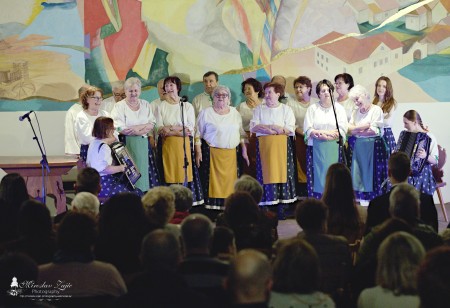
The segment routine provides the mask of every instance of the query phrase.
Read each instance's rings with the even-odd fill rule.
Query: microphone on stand
[[[183,105],[183,103],[188,101],[188,97],[185,95],[181,97],[180,100],[181,105]]]
[[[188,185],[188,173],[187,169],[189,164],[187,157],[186,142],[185,143],[186,134],[185,129],[184,110],[184,102],[188,102],[188,97],[186,96],[182,96],[180,100],[181,116],[182,130],[183,144],[184,164],[183,169],[184,167],[184,176],[185,174],[183,186],[187,187]]]
[[[34,112],[33,110],[32,110],[28,112],[22,116],[19,117],[19,121],[23,121],[24,119],[29,118],[30,114]]]

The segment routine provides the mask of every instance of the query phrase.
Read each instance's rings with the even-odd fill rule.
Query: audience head
[[[142,197],[142,201],[143,205],[147,218],[150,222],[152,224],[159,227],[159,228],[163,228],[170,220],[173,216],[175,212],[175,195],[169,187],[161,186],[156,187],[152,188]]]
[[[236,253],[236,246],[234,232],[230,228],[222,226],[218,226],[214,230],[211,246],[210,253],[212,257],[218,257],[224,254],[234,256]]]
[[[140,257],[144,270],[148,271],[153,270],[163,270],[176,271],[176,270],[181,259],[181,254],[178,240],[176,238],[173,234],[168,231],[160,229],[156,229],[145,236],[142,242]]]
[[[440,235],[442,239],[444,244],[448,246],[450,246],[450,230],[447,226],[447,229],[443,230],[441,234]]]
[[[224,215],[227,223],[233,230],[242,226],[259,223],[260,212],[257,204],[253,198],[250,194],[244,191],[238,191],[240,192],[235,192],[225,199],[225,205]]]
[[[213,231],[214,227],[210,219],[206,216],[202,214],[191,214],[185,218],[181,224],[181,236],[185,251],[188,255],[192,251],[200,251],[209,252],[209,246],[213,235]]]
[[[53,230],[52,219],[49,211],[47,207],[42,203],[31,199],[24,202],[21,207],[19,211],[18,218],[18,231],[20,236],[30,237],[31,236],[47,236],[52,234]]]
[[[450,247],[446,246],[442,246],[432,250],[426,255],[424,260],[421,264],[418,271],[418,284],[417,286],[422,308],[442,308],[447,307],[450,302]]]
[[[273,266],[274,270],[273,279],[273,290],[277,292],[284,293],[311,294],[319,289],[319,259],[313,247],[303,240],[294,237],[293,239],[281,241]]]
[[[96,95],[97,92],[101,99],[103,96],[103,90],[97,87],[93,86],[88,86],[85,91],[82,92],[81,99],[82,108],[85,110],[87,110],[89,106],[89,104],[88,99]]]
[[[341,163],[335,163],[330,166],[327,172],[323,196],[322,195],[322,199],[325,203],[330,209],[330,211],[337,207],[341,211],[349,211],[353,212],[356,208],[355,197],[354,195],[352,179],[350,171],[347,166]]]
[[[241,85],[241,92],[244,94],[248,93],[251,94],[252,89],[254,93],[256,93],[259,98],[265,97],[264,96],[264,94],[263,89],[261,84],[257,79],[253,78],[248,78],[242,82]]]
[[[177,184],[173,184],[168,187],[172,190],[173,194],[174,192],[175,202],[175,210],[178,212],[187,212],[192,208],[193,202],[193,196],[192,191],[188,188],[182,185]]]
[[[402,231],[396,232],[388,236],[381,244],[377,253],[377,270],[376,279],[377,285],[390,290],[396,295],[407,294],[417,294],[417,279],[416,275],[419,264],[425,255],[425,249],[419,240],[411,234]]]
[[[88,192],[93,194],[97,196],[101,189],[100,173],[96,169],[89,167],[84,168],[78,173],[75,185],[75,190],[77,193],[84,192]]]
[[[326,232],[326,226],[328,213],[328,209],[325,203],[321,200],[316,199],[312,198],[308,198],[297,205],[295,213],[295,217],[298,224],[305,232],[323,233]]]
[[[250,249],[244,249],[239,252],[230,264],[229,273],[225,284],[227,289],[230,291],[233,303],[240,304],[245,304],[267,302],[269,298],[272,284],[272,275],[271,266],[267,256],[260,252]]]
[[[16,173],[5,174],[0,183],[0,197],[7,205],[17,207],[17,211],[21,204],[25,201],[29,199],[27,187],[24,178],[20,174]]]
[[[34,260],[30,257],[24,254],[15,252],[7,252],[0,256],[0,305],[3,307],[10,307],[8,306],[3,306],[6,300],[11,299],[12,296],[6,292],[11,289],[11,283],[15,278],[19,284],[26,281],[32,281],[36,282],[38,278],[38,266]],[[31,288],[22,288],[26,295],[27,293],[31,294]]]
[[[93,217],[98,217],[96,216],[100,213],[99,212],[100,203],[98,199],[94,194],[87,192],[79,192],[81,193],[77,193],[71,203],[72,209],[72,210],[77,211],[84,212],[93,215]]]
[[[391,154],[388,163],[388,173],[391,179],[391,182],[399,183],[406,182],[411,171],[410,160],[406,153],[400,151]]]
[[[263,194],[263,189],[261,185],[256,179],[249,175],[243,175],[235,182],[234,186],[234,190],[235,192],[244,191],[249,193],[253,198],[257,204],[261,201]]]
[[[203,75],[203,79],[204,89],[206,93],[211,94],[217,85],[218,85],[219,77],[217,73],[213,71],[208,71]]]
[[[92,136],[98,139],[102,139],[110,137],[114,132],[114,123],[112,118],[108,117],[101,116],[95,119],[92,131]]]
[[[91,253],[97,236],[96,223],[92,216],[83,213],[69,212],[62,220],[57,232],[57,247],[65,254]]]
[[[419,210],[420,202],[420,193],[411,185],[407,183],[400,183],[394,187],[390,195],[389,200],[390,205],[389,210],[392,216],[403,220],[412,226],[416,225],[420,214]]]

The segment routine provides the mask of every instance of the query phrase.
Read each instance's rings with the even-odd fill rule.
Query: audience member
[[[103,206],[99,218],[99,234],[95,249],[95,254],[97,259],[114,265],[126,280],[134,273],[140,271],[139,256],[140,246],[143,238],[149,230],[148,222],[146,218],[140,197],[132,193],[120,193],[107,200]]]
[[[126,293],[127,291],[125,284],[120,274],[114,266],[110,264],[94,260],[93,249],[96,237],[96,224],[94,220],[91,216],[81,213],[72,212],[63,219],[57,231],[57,244],[58,250],[54,257],[53,262],[39,266],[39,278],[38,283],[44,283],[54,285],[59,281],[63,281],[71,284],[71,287],[66,289],[64,294],[76,297],[87,297],[104,296],[117,297]]]
[[[216,303],[224,303],[226,297],[223,288],[223,281],[227,274],[229,265],[210,256],[210,246],[213,234],[213,225],[210,219],[202,214],[191,214],[182,221],[181,228],[181,238],[184,251],[184,260],[180,263],[179,272],[185,279],[190,287],[206,295]]]
[[[362,308],[367,307],[419,307],[420,302],[417,293],[417,270],[421,261],[425,255],[425,251],[423,246],[417,238],[405,232],[395,232],[387,237],[381,244],[378,250],[377,255],[378,262],[376,274],[376,287],[363,290],[358,300],[358,307]]]
[[[27,188],[25,181],[21,175],[17,173],[10,173],[3,177],[0,183],[0,243],[3,242],[15,239],[17,236],[17,223],[20,207],[23,202],[29,199]]]
[[[76,182],[74,186],[76,193],[83,192],[89,192],[97,196],[101,190],[101,184],[100,176],[99,172],[95,169],[90,167],[82,168],[79,172],[77,176]]]
[[[267,257],[260,252],[250,249],[246,249],[239,252],[236,257],[231,261],[230,268],[225,284],[231,298],[231,307],[267,307],[272,286],[272,272],[270,263]]]
[[[0,251],[7,251],[24,253],[33,259],[38,264],[44,264],[52,261],[52,258],[56,250],[56,242],[55,235],[53,231],[52,220],[49,211],[45,205],[35,200],[27,200],[22,205],[18,214],[18,238],[0,245]]]
[[[230,228],[223,226],[217,226],[214,230],[210,253],[211,256],[220,260],[221,261],[229,263],[235,256],[237,251],[234,232]]]
[[[320,292],[319,259],[313,247],[305,241],[297,238],[288,240],[284,240],[281,244],[275,260],[273,264],[273,287],[269,303],[269,307],[334,307],[334,303],[332,299],[324,293]]]
[[[420,299],[420,307],[425,308],[441,308],[448,307],[450,300],[450,247],[439,247],[429,252],[420,266],[418,272],[418,281],[417,286]]]
[[[352,272],[352,261],[347,240],[342,236],[338,236],[327,234],[327,217],[328,209],[323,201],[316,199],[307,199],[300,203],[297,207],[295,215],[296,221],[303,231],[299,233],[298,237],[307,242],[314,248],[318,256],[320,265],[320,290],[331,295],[338,306],[345,306],[349,304],[351,300],[350,289],[350,280]]]
[[[327,229],[328,234],[345,236],[349,243],[354,243],[362,237],[363,225],[360,214],[357,209],[350,170],[343,163],[335,163],[330,166],[327,172],[326,177],[324,191],[322,199],[327,206],[329,210],[328,214]]]
[[[76,211],[83,212],[92,215],[96,219],[99,213],[100,203],[98,199],[94,194],[87,192],[80,192],[75,195],[75,196],[71,203],[71,210]]]
[[[184,186],[179,184],[173,184],[168,187],[174,192],[175,200],[175,212],[170,222],[172,224],[180,224],[183,220],[186,217],[190,214],[189,211],[192,207],[193,203],[193,195],[191,190]]]
[[[173,234],[165,230],[157,229],[146,235],[142,242],[140,256],[143,272],[134,278],[131,282],[128,289],[128,293],[120,298],[117,303],[117,307],[211,307],[208,303],[206,297],[196,292],[188,287],[182,276],[177,273],[177,269],[178,265],[181,260],[181,253],[178,240]]]
[[[367,209],[366,234],[374,227],[382,223],[390,217],[389,210],[389,198],[394,187],[398,184],[403,183],[407,183],[409,175],[411,171],[410,164],[410,160],[405,152],[396,152],[390,155],[388,163],[388,172],[389,180],[393,186],[390,191],[373,199],[369,204]],[[438,227],[437,212],[433,200],[429,198],[429,195],[420,192],[420,217],[423,222],[433,227],[437,233]]]

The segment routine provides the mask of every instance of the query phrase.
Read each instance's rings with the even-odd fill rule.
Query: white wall
[[[40,154],[36,143],[32,138],[32,131],[27,120],[20,122],[17,118],[26,112],[0,112],[0,156],[11,156],[15,155],[28,156],[39,156]],[[430,130],[436,137],[439,143],[450,152],[450,102],[444,103],[400,103],[398,108],[395,114],[393,131],[396,138],[403,129],[403,114],[410,109],[414,109],[418,111],[422,118],[424,124],[428,126]],[[55,155],[64,155],[64,122],[65,112],[61,111],[56,111],[52,112],[36,112],[39,119],[47,153],[48,156]],[[444,168],[444,177],[449,183],[443,190],[444,201],[450,202],[450,161]],[[33,114],[32,121],[36,131],[39,132]]]

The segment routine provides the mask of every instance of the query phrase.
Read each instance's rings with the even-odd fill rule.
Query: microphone
[[[33,110],[32,110],[28,112],[22,116],[19,117],[19,121],[22,121],[27,118],[29,119],[30,114],[34,112]]]
[[[185,95],[181,97],[180,102],[187,102],[188,101],[188,97]]]

